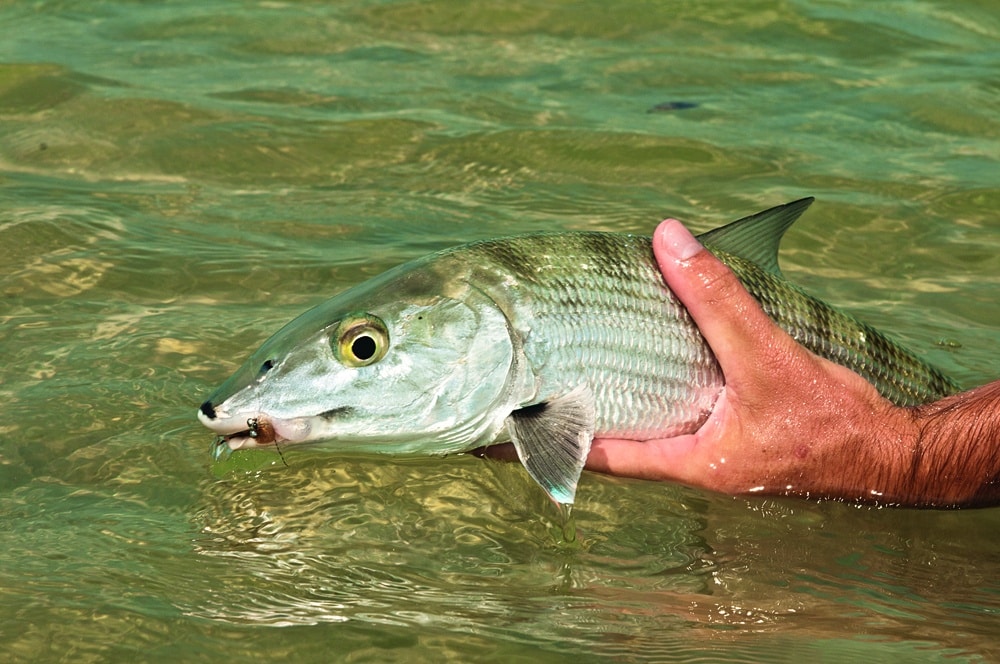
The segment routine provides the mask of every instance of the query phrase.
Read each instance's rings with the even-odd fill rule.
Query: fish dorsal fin
[[[784,233],[809,206],[814,201],[814,197],[807,197],[748,216],[702,234],[698,236],[699,241],[710,250],[724,252],[750,261],[772,274],[781,275],[777,260],[780,241]]]
[[[578,482],[591,446],[595,424],[594,396],[586,385],[582,385],[559,397],[514,411],[507,419],[508,430],[519,457],[531,477],[560,505],[571,505],[574,501]]]

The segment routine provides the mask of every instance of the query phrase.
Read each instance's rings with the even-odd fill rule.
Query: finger
[[[586,463],[586,469],[618,476],[654,480],[675,479],[679,477],[685,461],[695,445],[695,438],[691,436],[681,436],[671,439],[640,441],[622,439],[600,438],[594,440]]]
[[[725,371],[734,366],[746,366],[748,355],[772,356],[776,341],[784,347],[791,340],[767,316],[756,300],[746,290],[732,271],[699,243],[697,239],[676,219],[667,219],[660,224],[653,237],[653,249],[667,284],[688,310]]]

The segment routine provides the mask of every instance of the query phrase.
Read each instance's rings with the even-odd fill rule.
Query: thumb
[[[669,287],[682,302],[712,349],[729,380],[735,378],[731,374],[739,367],[752,366],[753,358],[773,355],[776,334],[782,338],[779,345],[784,346],[793,340],[773,324],[756,300],[747,291],[732,271],[701,244],[677,219],[667,219],[659,225],[653,237],[653,249],[661,271]]]

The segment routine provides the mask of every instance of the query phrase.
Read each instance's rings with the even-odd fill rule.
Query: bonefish
[[[461,452],[509,440],[531,477],[558,503],[571,505],[594,436],[643,440],[694,432],[708,417],[725,382],[713,354],[689,315],[665,284],[655,263],[649,237],[598,232],[558,232],[533,234],[466,244],[406,263],[342,293],[296,318],[263,344],[198,410],[199,419],[219,436],[219,450],[328,440],[330,449],[436,454]],[[772,319],[809,350],[860,373],[886,397],[899,405],[921,403],[956,391],[954,382],[873,328],[825,304],[782,278],[776,256],[782,234],[813,201],[806,198],[755,214],[699,236],[701,242],[730,266]]]

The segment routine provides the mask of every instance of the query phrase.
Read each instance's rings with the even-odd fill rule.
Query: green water
[[[894,333],[969,386],[994,378],[1000,326],[1000,12],[991,1],[515,2],[40,2],[0,2],[0,404],[0,655],[4,661],[407,661],[994,661],[1000,658],[1000,510],[928,512],[726,497],[676,486],[585,475],[578,497],[576,545],[563,543],[557,514],[520,468],[473,459],[343,457],[318,449],[248,454],[213,467],[209,434],[194,420],[196,406],[271,332],[305,308],[396,263],[462,241],[543,228],[649,232],[664,215],[680,216],[700,229],[805,195],[819,199],[782,245],[784,271],[813,292]]]

